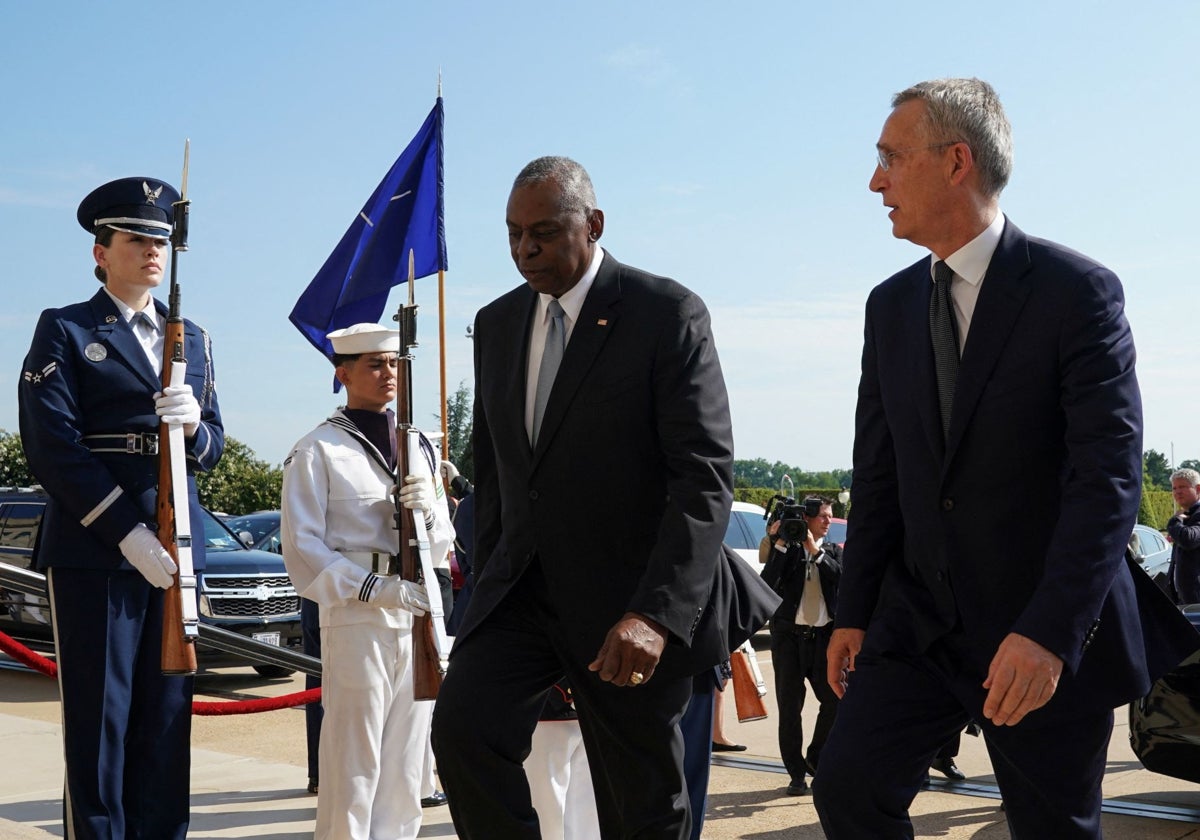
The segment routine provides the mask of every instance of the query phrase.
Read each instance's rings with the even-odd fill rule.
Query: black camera
[[[766,515],[768,527],[774,522],[778,520],[780,524],[776,537],[790,543],[802,542],[809,532],[805,518],[818,516],[823,505],[821,498],[809,497],[799,504],[793,498],[776,494],[772,499],[773,507],[769,507]]]

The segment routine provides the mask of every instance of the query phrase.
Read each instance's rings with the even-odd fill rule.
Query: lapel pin
[[[607,326],[608,322],[608,319],[604,318],[600,318],[597,322],[598,327],[599,326]]]
[[[105,324],[112,324],[117,321],[117,317],[114,315],[108,315],[105,319]]]

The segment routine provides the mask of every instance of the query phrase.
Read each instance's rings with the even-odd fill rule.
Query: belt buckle
[[[390,555],[379,552],[371,552],[372,564],[372,571],[377,574],[386,576],[392,573],[389,571],[390,561]]]
[[[158,454],[158,435],[155,433],[128,433],[126,436],[126,454],[135,454],[154,455]]]

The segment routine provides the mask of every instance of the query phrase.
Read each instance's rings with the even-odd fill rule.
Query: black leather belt
[[[111,453],[141,455],[157,455],[159,438],[158,433],[128,433],[126,434],[105,434],[87,435],[82,438],[82,442],[94,453]]]

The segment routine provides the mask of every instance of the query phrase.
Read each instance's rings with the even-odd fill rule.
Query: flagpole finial
[[[438,76],[437,89],[437,98],[441,99],[442,95],[442,70],[439,66]]]

